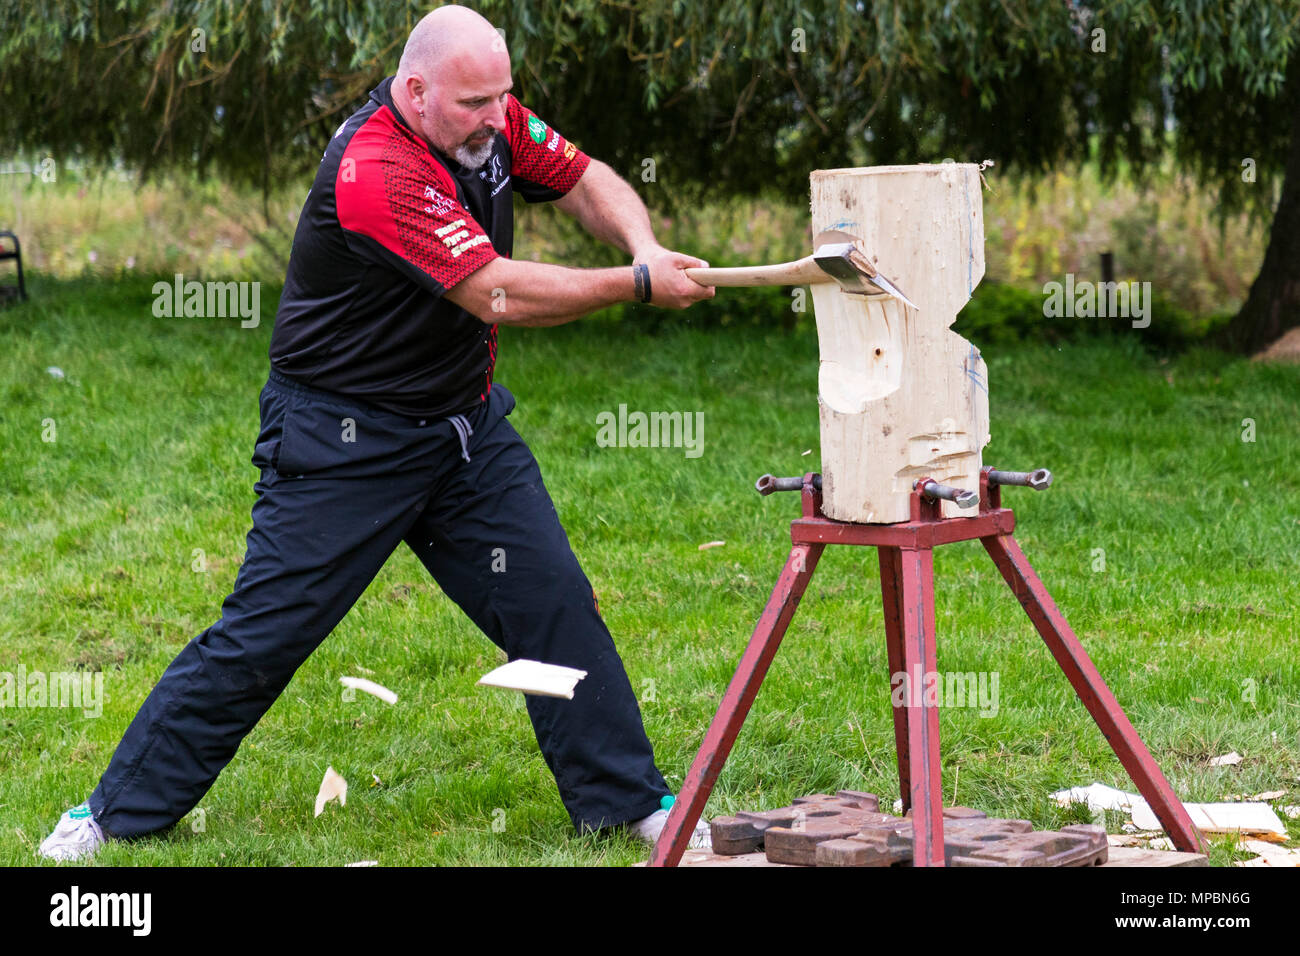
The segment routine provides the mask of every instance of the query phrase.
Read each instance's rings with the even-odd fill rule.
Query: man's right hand
[[[705,268],[709,263],[695,257],[659,247],[636,257],[635,263],[644,263],[649,267],[651,287],[651,304],[661,307],[681,309],[701,300],[711,298],[717,293],[714,287],[701,285],[684,274],[685,268]]]

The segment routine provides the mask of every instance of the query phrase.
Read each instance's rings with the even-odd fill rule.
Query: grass
[[[1028,342],[989,354],[994,439],[985,460],[1005,468],[1052,467],[1058,482],[1045,494],[1008,490],[1021,544],[1182,798],[1204,802],[1271,789],[1300,789],[1300,670],[1293,647],[1300,611],[1300,481],[1293,464],[1300,437],[1300,367],[1264,366],[1198,350],[1168,361],[1148,357],[1129,332],[1114,339],[1058,348]],[[0,312],[0,601],[0,671],[103,670],[107,699],[99,719],[57,708],[0,711],[0,865],[25,865],[60,813],[88,795],[144,697],[181,646],[214,621],[238,569],[252,501],[252,449],[271,322],[246,331],[235,320],[155,319],[149,281],[55,281],[36,277],[32,303]],[[817,470],[816,336],[804,326],[794,332],[673,329],[651,337],[625,324],[595,321],[549,330],[502,330],[498,377],[520,400],[511,420],[531,444],[638,693],[661,770],[678,786],[784,560],[796,499],[753,494],[756,476]],[[331,865],[372,858],[385,865],[471,864],[626,865],[645,856],[629,839],[573,835],[518,696],[474,686],[503,657],[438,590],[412,555],[400,550],[251,735],[196,811],[169,834],[105,848],[98,861],[111,865]],[[828,548],[711,801],[709,815],[778,806],[801,794],[850,787],[895,796],[893,742],[875,555],[867,549]],[[1087,817],[1054,807],[1049,792],[1094,781],[1134,788],[977,543],[936,552],[940,669],[999,673],[998,716],[982,718],[975,708],[941,710],[945,799],[1049,827]],[[704,412],[704,455],[688,460],[681,449],[597,448],[596,415],[623,403],[634,409]],[[313,796],[328,765],[350,781],[349,801],[313,819]],[[401,696],[392,708],[363,694],[343,700],[341,674],[369,675]],[[1209,758],[1235,749],[1246,758],[1238,767],[1209,768]],[[1220,865],[1244,854],[1219,840],[1210,859]],[[1242,442],[1243,419],[1254,419],[1255,442]],[[57,441],[41,440],[52,418]]]

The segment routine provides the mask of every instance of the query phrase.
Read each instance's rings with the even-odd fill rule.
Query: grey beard
[[[455,151],[455,159],[463,166],[471,170],[475,170],[485,165],[491,157],[495,143],[495,136],[486,142],[482,147],[475,150],[461,144]]]

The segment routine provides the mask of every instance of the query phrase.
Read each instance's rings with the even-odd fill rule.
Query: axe
[[[703,285],[729,287],[815,284],[836,281],[843,292],[853,294],[889,294],[916,310],[916,305],[872,264],[863,250],[861,239],[839,230],[826,230],[814,237],[814,254],[795,261],[770,265],[726,268],[688,268],[683,271],[691,279]]]

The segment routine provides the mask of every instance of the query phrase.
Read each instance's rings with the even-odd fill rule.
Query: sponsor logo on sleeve
[[[547,125],[536,116],[530,116],[528,123],[529,134],[533,141],[538,144],[542,144],[545,140],[547,131]]]
[[[464,252],[482,243],[489,241],[486,234],[472,236],[464,219],[458,219],[434,231],[451,252],[452,257],[456,258]]]
[[[577,151],[575,145],[571,142],[566,142],[565,146],[563,150],[563,155],[566,160],[572,160],[575,156]]]
[[[560,138],[558,131],[552,131],[552,135],[546,145],[546,147],[549,151],[554,152],[559,144]]]

